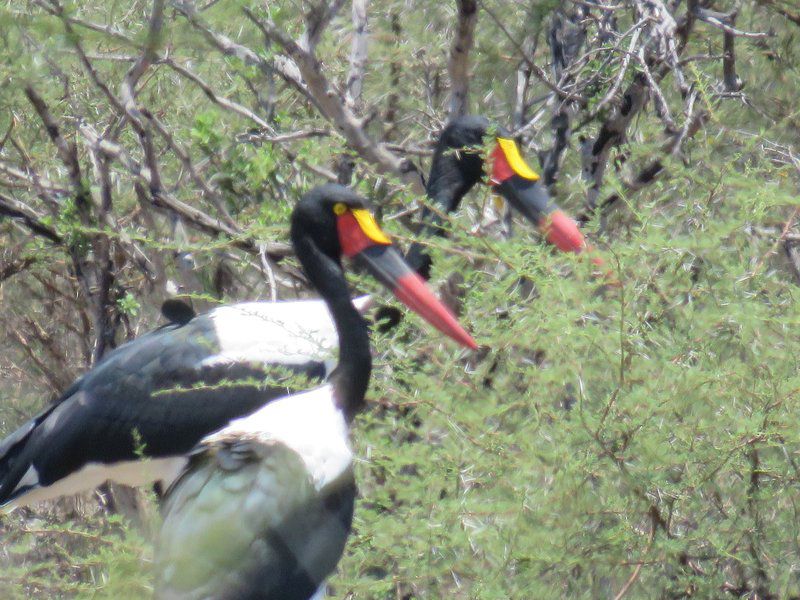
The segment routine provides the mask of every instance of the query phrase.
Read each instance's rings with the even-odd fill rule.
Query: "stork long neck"
[[[332,316],[339,339],[339,358],[337,366],[329,378],[334,388],[337,405],[349,421],[363,406],[372,366],[369,342],[369,332],[367,324],[352,303],[344,274],[340,265],[320,251],[312,241],[306,240],[296,244],[297,253],[310,280],[328,306]]]
[[[441,214],[448,214],[456,210],[462,199],[481,178],[483,174],[483,158],[475,152],[460,152],[454,147],[446,146],[438,148],[433,161],[426,191],[428,199],[439,209],[435,212],[426,207],[422,214],[422,225],[416,234],[427,239],[436,236],[445,236],[447,232],[443,229]],[[416,242],[410,248],[406,257],[409,264],[425,279],[429,279],[432,260],[429,253],[423,244]]]

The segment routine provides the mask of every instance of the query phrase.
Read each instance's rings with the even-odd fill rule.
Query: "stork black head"
[[[341,257],[345,256],[359,262],[377,279],[394,293],[400,301],[419,314],[435,327],[465,346],[476,348],[476,344],[446,307],[438,301],[423,280],[409,267],[373,218],[367,201],[350,189],[337,184],[327,184],[308,192],[293,210],[291,222],[291,238],[296,252],[310,280],[327,301],[350,301],[341,265]]]
[[[498,194],[537,226],[541,226],[543,219],[558,207],[550,201],[546,188],[540,183],[538,174],[528,166],[521,155],[518,145],[504,128],[492,124],[484,117],[468,115],[456,118],[445,127],[437,144],[432,164],[427,191],[429,196],[440,204],[445,213],[455,210],[463,197],[474,185],[484,177],[484,162],[487,158],[491,164],[491,175],[488,182]],[[484,147],[489,149],[488,155],[484,156]]]
[[[343,253],[337,227],[337,219],[340,213],[354,210],[370,210],[368,202],[348,187],[336,184],[327,184],[315,188],[305,194],[297,204],[291,216],[291,239],[296,248],[304,244],[304,240],[313,240],[314,247],[338,264]]]

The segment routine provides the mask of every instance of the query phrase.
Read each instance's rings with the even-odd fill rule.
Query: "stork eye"
[[[334,214],[338,216],[340,216],[347,212],[347,206],[343,203],[339,202],[339,203],[334,204],[333,209]]]

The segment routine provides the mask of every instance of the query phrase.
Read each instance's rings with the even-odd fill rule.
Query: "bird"
[[[422,210],[420,237],[442,236],[446,233],[442,226],[441,214],[449,214],[456,210],[464,197],[477,183],[485,179],[484,164],[490,162],[490,174],[487,181],[493,192],[542,231],[546,239],[561,251],[579,253],[589,249],[586,240],[574,221],[552,199],[537,173],[525,162],[518,145],[507,130],[480,115],[463,115],[455,118],[445,126],[437,141],[426,187],[426,195],[436,209],[427,206]],[[431,259],[423,244],[415,242],[405,256],[411,266],[425,278],[430,278]],[[594,257],[592,262],[597,262],[600,257]]]
[[[289,391],[283,380],[299,375],[318,381],[331,374],[331,354],[338,342],[329,330],[335,322],[324,300],[307,300],[288,302],[248,302],[222,306],[195,317],[191,309],[173,304],[165,309],[173,321],[115,349],[66,389],[57,400],[0,442],[0,510],[9,511],[15,507],[91,489],[109,480],[133,486],[156,482],[169,482],[184,463],[184,454],[203,437]],[[338,223],[361,223],[365,232],[386,244],[385,258],[371,262],[363,257],[361,261],[386,285],[397,285],[395,291],[401,301],[416,303],[415,296],[405,296],[408,286],[420,286],[398,257],[365,209],[353,210]],[[453,331],[455,319],[421,304],[411,307],[437,326]],[[346,188],[331,186],[316,189],[311,196],[351,198]],[[329,231],[319,243],[335,249],[337,240]],[[474,345],[465,330],[460,330],[461,340]],[[362,255],[359,248],[348,248],[350,255]],[[363,297],[354,301],[357,307],[364,303]],[[399,272],[405,277],[398,285]]]
[[[276,399],[254,412],[240,418],[207,437],[188,453],[186,463],[165,497],[162,510],[163,522],[155,555],[156,575],[155,596],[160,600],[218,599],[301,600],[323,597],[325,577],[336,567],[350,529],[356,492],[347,426],[363,407],[372,365],[368,325],[351,300],[340,261],[342,255],[358,259],[405,304],[466,347],[477,348],[476,344],[393,247],[367,211],[365,201],[346,187],[326,186],[308,193],[297,205],[291,218],[291,240],[306,275],[330,311],[339,339],[339,361],[323,385]]]

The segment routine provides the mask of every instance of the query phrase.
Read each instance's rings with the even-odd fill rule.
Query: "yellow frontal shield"
[[[357,209],[353,208],[351,212],[361,229],[368,238],[374,242],[381,244],[389,245],[392,243],[389,237],[382,231],[369,211],[365,209]]]
[[[521,177],[533,181],[537,181],[540,176],[529,167],[520,154],[519,149],[515,141],[511,139],[498,137],[497,142],[501,149],[509,165],[514,172]]]

